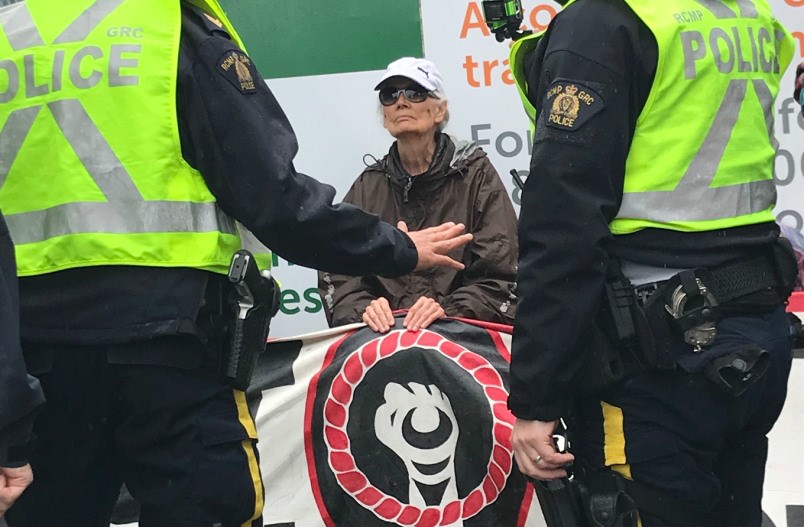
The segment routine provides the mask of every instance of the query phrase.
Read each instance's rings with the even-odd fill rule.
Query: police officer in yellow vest
[[[298,264],[340,273],[398,275],[435,264],[462,267],[445,254],[470,240],[459,224],[406,234],[352,206],[333,206],[334,189],[293,170],[297,141],[283,112],[245,52],[236,33],[215,0],[170,1],[158,0],[31,0],[0,6],[0,202],[17,248],[21,297],[22,340],[29,371],[38,375],[50,403],[35,422],[37,439],[31,460],[36,480],[7,515],[10,526],[106,526],[122,480],[141,505],[140,526],[262,526],[263,487],[259,472],[255,428],[243,394],[220,382],[217,371],[222,344],[217,320],[228,288],[225,274],[233,253],[242,246],[235,219],[278,254]]]
[[[544,33],[519,39],[512,49],[511,66],[535,129],[531,167],[522,196],[518,290],[520,299],[513,338],[509,407],[518,418],[513,433],[515,456],[521,471],[541,481],[562,477],[570,460],[591,489],[607,499],[628,494],[636,502],[642,526],[759,526],[768,433],[782,409],[791,361],[789,328],[783,304],[790,289],[790,254],[780,241],[772,210],[775,202],[773,103],[793,50],[791,35],[773,18],[767,0],[579,0],[569,2]],[[622,498],[594,504],[613,525],[637,525],[637,513],[621,514]],[[568,422],[571,452],[558,452],[550,438],[561,417]]]

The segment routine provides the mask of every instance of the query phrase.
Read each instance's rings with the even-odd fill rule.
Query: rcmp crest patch
[[[546,125],[568,131],[575,131],[605,108],[605,103],[599,94],[584,84],[570,81],[556,81],[550,87],[547,92],[545,104],[542,111],[547,112]]]
[[[253,65],[250,58],[241,51],[237,50],[230,50],[225,53],[218,62],[218,70],[227,80],[243,93],[253,93],[257,91],[255,82],[256,70]]]

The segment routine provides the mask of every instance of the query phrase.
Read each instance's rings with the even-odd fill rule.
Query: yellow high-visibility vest
[[[626,234],[650,227],[688,232],[713,230],[772,221],[776,195],[773,179],[776,144],[773,134],[773,106],[783,72],[792,58],[793,38],[774,17],[766,0],[626,0],[628,4],[653,33],[658,45],[658,65],[651,92],[639,117],[626,164],[623,200],[617,216],[609,226],[613,234]],[[511,65],[521,93],[527,93],[522,68],[524,56],[540,37],[536,35],[512,48]],[[533,106],[525,106],[532,118],[536,118]]]
[[[0,202],[15,244],[20,276],[37,275],[71,268],[105,265],[188,267],[226,273],[232,254],[242,246],[236,223],[220,209],[199,172],[188,165],[181,154],[176,106],[176,87],[182,15],[180,2],[159,0],[70,0],[30,0],[0,7]],[[242,48],[241,42],[216,0],[196,0],[191,2],[212,16]]]

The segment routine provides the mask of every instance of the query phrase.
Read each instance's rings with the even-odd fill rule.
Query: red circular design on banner
[[[485,501],[483,493],[479,490],[474,490],[464,501],[462,518],[467,518],[471,517],[478,513],[483,507]]]
[[[496,370],[491,367],[484,367],[475,371],[474,374],[475,378],[479,380],[484,386],[497,387],[496,383],[499,379],[499,375]],[[505,397],[507,400],[507,395]]]
[[[337,479],[339,483],[344,489],[353,494],[368,486],[368,481],[362,473],[356,470],[354,471],[337,475]]]
[[[397,330],[366,343],[347,359],[333,381],[324,408],[324,429],[331,468],[339,485],[360,504],[382,518],[403,525],[419,527],[434,527],[473,517],[498,498],[511,472],[512,447],[510,438],[514,417],[507,408],[507,395],[500,375],[485,358],[437,334],[427,330],[412,332]],[[348,414],[355,388],[376,363],[411,347],[431,348],[439,352],[466,370],[482,388],[489,401],[492,418],[492,451],[487,466],[487,474],[482,483],[465,497],[446,504],[443,509],[432,507],[422,508],[402,503],[373,486],[357,465],[352,455],[346,427],[348,419],[340,417]]]
[[[380,349],[379,355],[381,359],[390,356],[398,350],[398,342],[399,332],[393,332],[381,340],[379,349]]]
[[[441,510],[432,508],[429,508],[424,511],[420,520],[416,525],[416,527],[433,527],[437,526],[441,517]]]
[[[456,358],[466,349],[453,342],[441,340],[443,341],[438,348],[439,350],[446,355],[451,358]]]
[[[331,466],[339,472],[347,472],[356,469],[356,467],[351,456],[346,455],[341,452],[333,452],[330,456],[330,462]]]
[[[352,384],[356,384],[360,381],[363,370],[359,356],[353,355],[346,360],[344,366],[344,371],[347,381]]]
[[[445,507],[441,521],[440,525],[449,525],[456,522],[460,518],[461,510],[461,504],[457,501],[453,501]]]
[[[498,445],[493,448],[493,452],[492,456],[496,464],[500,466],[505,473],[509,473],[512,467],[511,457],[507,451]]]
[[[505,424],[498,424],[494,426],[493,433],[495,438],[499,438],[502,447],[511,452],[513,451],[511,440],[512,427]]]
[[[493,410],[494,416],[500,421],[513,425],[515,420],[515,418],[508,409],[506,402],[502,402],[494,405]]]
[[[401,334],[400,341],[400,346],[404,347],[408,347],[413,346],[416,342],[417,336],[415,332],[407,331]]]
[[[419,346],[424,347],[436,348],[443,339],[440,335],[429,331],[419,336],[418,343]]]
[[[498,400],[501,398],[506,399],[508,395],[506,391],[502,388],[490,387],[491,388],[486,388],[485,392],[487,397]]]
[[[496,487],[489,476],[483,480],[483,491],[486,498],[488,500],[495,495],[498,491]]]
[[[334,382],[331,388],[331,393],[335,400],[341,403],[346,404],[351,401],[352,393],[351,385],[340,375]]]
[[[361,359],[366,368],[370,368],[377,360],[377,350],[379,343],[376,339],[365,346],[364,351],[360,356]]]
[[[391,499],[385,499],[378,507],[374,509],[375,513],[384,519],[389,520],[394,518],[398,516],[401,510],[401,504],[397,500]]]
[[[328,400],[325,406],[325,415],[327,420],[333,424],[340,427],[346,423],[346,410],[342,405],[332,400]]]
[[[325,436],[328,444],[332,450],[346,450],[349,446],[349,442],[347,434],[340,429],[330,426],[325,426]]]
[[[383,499],[384,495],[383,493],[373,487],[370,487],[359,493],[356,497],[359,501],[367,505],[372,506],[376,505],[378,503]]]
[[[405,506],[402,512],[397,519],[397,523],[404,525],[412,525],[416,523],[421,515],[422,512],[419,508],[411,506]]]
[[[502,471],[496,464],[492,463],[489,467],[489,473],[495,485],[500,491],[504,488],[506,481],[507,477]]]
[[[470,352],[461,354],[458,360],[459,364],[464,367],[467,371],[471,372],[481,367],[481,366],[488,365],[487,361],[478,355]]]

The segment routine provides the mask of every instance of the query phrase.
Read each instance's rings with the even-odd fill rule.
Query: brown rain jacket
[[[372,300],[385,296],[393,310],[409,309],[421,295],[433,298],[444,308],[446,315],[507,324],[513,324],[516,301],[515,284],[518,252],[516,215],[505,187],[484,151],[472,143],[462,142],[444,134],[438,134],[436,152],[429,171],[411,178],[399,163],[395,142],[388,154],[380,161],[366,168],[353,185],[343,200],[375,214],[394,225],[402,219],[412,231],[430,227],[449,221],[465,224],[474,237],[470,244],[449,255],[466,266],[462,271],[442,267],[419,271],[397,278],[370,276],[355,277],[319,272],[319,290],[330,327],[361,321],[364,310]]]

